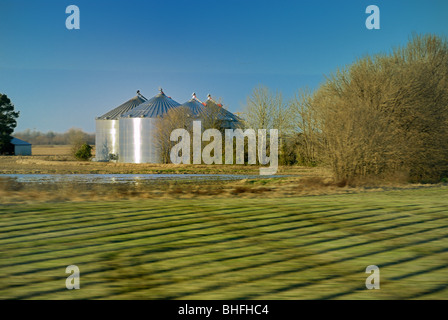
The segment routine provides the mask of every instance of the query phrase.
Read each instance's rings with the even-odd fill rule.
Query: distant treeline
[[[63,133],[59,133],[51,131],[45,133],[35,130],[28,129],[24,131],[15,133],[12,135],[17,138],[28,142],[35,145],[71,145],[77,141],[83,141],[91,145],[95,144],[95,133],[87,133],[77,128],[70,128],[67,132]]]

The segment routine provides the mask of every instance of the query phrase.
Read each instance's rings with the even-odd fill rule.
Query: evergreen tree
[[[17,121],[16,120],[19,116],[19,112],[14,112],[14,106],[9,98],[4,94],[0,94],[0,154],[7,152],[11,147],[10,140],[11,142],[11,135],[17,125]]]

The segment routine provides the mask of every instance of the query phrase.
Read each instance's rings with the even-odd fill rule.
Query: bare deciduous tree
[[[269,133],[269,129],[277,129],[279,137],[280,163],[285,164],[292,162],[288,160],[290,152],[286,149],[290,146],[289,140],[293,134],[293,120],[291,114],[290,105],[284,101],[282,93],[278,92],[272,93],[270,89],[264,86],[259,86],[254,89],[249,97],[243,111],[243,117],[245,121],[245,126],[252,129],[267,129]]]
[[[156,135],[157,147],[160,153],[162,162],[165,163],[170,163],[170,153],[171,149],[177,142],[171,142],[170,139],[171,132],[176,129],[185,129],[189,132],[192,132],[192,123],[194,119],[192,113],[189,108],[183,107],[177,107],[170,110],[162,117],[160,117],[157,123],[156,128]]]
[[[221,100],[223,99],[219,98],[217,102],[210,100],[207,101],[202,111],[198,116],[198,118],[201,122],[202,130],[211,129],[215,129],[222,130],[223,128],[222,120],[224,117],[224,111]]]
[[[267,87],[261,86],[254,89],[250,96],[247,98],[247,102],[243,111],[243,115],[247,126],[253,129],[278,129],[280,138],[284,134],[291,133],[292,124],[289,106],[284,100],[282,94],[278,92],[272,93]]]
[[[448,47],[446,41],[435,36],[414,36],[406,47],[396,49],[390,54],[364,58],[330,76],[317,92],[312,102],[316,111],[315,115],[322,133],[325,149],[324,156],[333,169],[337,178],[348,181],[369,176],[388,177],[399,172],[405,172],[411,181],[436,181],[448,172],[447,160],[448,156]]]
[[[318,151],[320,147],[319,128],[318,120],[315,114],[314,104],[312,103],[313,97],[311,90],[307,88],[298,91],[290,101],[290,108],[293,128],[296,133],[293,137],[294,143],[296,150],[297,162],[304,165],[316,165],[318,162]]]

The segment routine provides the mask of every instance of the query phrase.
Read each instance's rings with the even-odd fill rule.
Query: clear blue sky
[[[27,129],[63,132],[73,126],[94,133],[95,118],[134,96],[138,88],[148,99],[156,94],[160,85],[168,95],[180,103],[187,101],[195,91],[203,101],[208,93],[221,98],[230,111],[240,111],[252,89],[261,84],[281,91],[288,98],[299,88],[305,86],[316,88],[327,74],[365,54],[389,51],[392,47],[405,44],[412,32],[448,36],[448,0],[400,0],[264,1],[260,0],[202,1],[157,1],[129,0],[125,1],[43,0],[0,0],[0,92],[8,95],[21,113],[16,131]],[[365,8],[371,4],[379,6],[381,13],[381,30],[367,30]],[[81,13],[81,30],[67,30],[65,8],[72,4],[78,5]]]

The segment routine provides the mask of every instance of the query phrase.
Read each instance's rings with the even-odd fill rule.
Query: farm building
[[[197,98],[194,92],[192,98],[180,106],[187,107],[191,111],[194,116],[205,118],[214,118],[214,121],[216,121],[221,129],[233,129],[240,126],[241,119],[232,113],[222,107],[222,104],[215,102],[209,93],[206,102],[202,102]]]
[[[206,105],[197,98],[195,93],[193,93],[192,98],[188,101],[182,104],[181,106],[184,107],[188,108],[194,116],[199,117],[204,110],[204,105]]]
[[[106,161],[115,159],[123,163],[161,163],[160,151],[156,139],[157,131],[157,124],[161,119],[169,110],[180,107],[186,107],[190,109],[193,116],[199,118],[203,116],[215,117],[223,129],[236,127],[240,120],[237,116],[226,110],[219,104],[213,101],[210,94],[206,103],[200,102],[194,93],[191,100],[187,101],[182,105],[168,96],[167,97],[161,88],[159,94],[148,100],[138,92],[137,96],[132,99],[100,117],[96,118],[96,146],[97,150],[96,161]],[[220,109],[217,112],[212,110]]]
[[[21,140],[17,138],[12,137],[11,142],[14,151],[14,155],[19,155],[28,156],[32,155],[32,145],[29,143],[25,141]]]
[[[180,104],[164,94],[161,88],[160,93],[134,109],[122,115],[120,119],[120,132],[119,134],[120,148],[118,161],[126,163],[160,163],[160,158],[155,139],[158,118],[165,114],[171,109],[180,106]]]
[[[212,98],[210,93],[207,98],[207,102],[205,104],[204,110],[206,115],[212,116],[216,116],[218,121],[221,128],[227,129],[234,129],[239,127],[241,123],[241,119],[232,113],[227,110],[223,108],[222,104],[215,102]],[[216,110],[220,110],[217,113]]]
[[[116,159],[119,149],[119,119],[121,115],[132,110],[148,100],[137,90],[137,95],[114,109],[101,116],[96,118],[96,161],[107,161]]]

